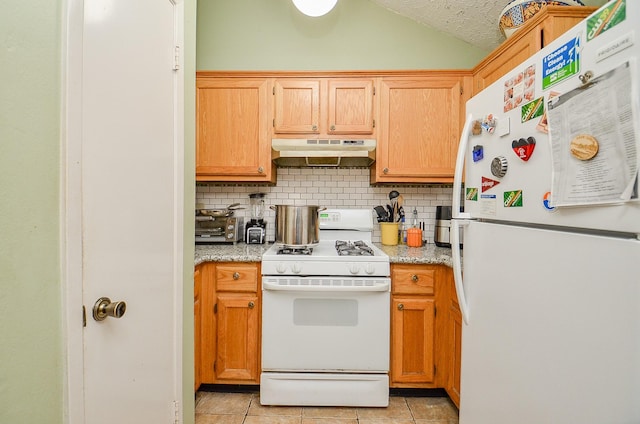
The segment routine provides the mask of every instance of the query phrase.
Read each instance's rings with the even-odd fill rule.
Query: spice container
[[[421,247],[422,245],[422,230],[416,227],[412,227],[407,230],[407,246],[412,247]]]

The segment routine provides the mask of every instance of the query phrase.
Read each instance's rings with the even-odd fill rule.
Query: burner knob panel
[[[293,263],[291,267],[291,271],[295,274],[299,274],[301,272],[302,268],[302,266],[298,263]]]
[[[370,275],[373,274],[374,274],[375,270],[374,264],[368,263],[365,268],[365,272]]]
[[[276,271],[281,274],[285,273],[286,271],[286,267],[284,263],[278,263],[276,267]]]
[[[351,274],[357,275],[360,271],[360,269],[358,265],[354,263],[350,263],[348,267],[349,267],[349,272],[350,270]]]

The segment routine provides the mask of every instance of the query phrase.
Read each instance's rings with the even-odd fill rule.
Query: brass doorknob
[[[256,304],[252,301],[251,300],[248,304],[249,309],[253,309],[255,305]]]
[[[397,309],[401,311],[404,309],[404,305],[401,303],[400,302],[397,306]]]
[[[415,273],[411,278],[413,282],[417,282],[419,279],[417,275]]]
[[[232,277],[234,280],[238,280],[240,278],[240,274],[238,272],[234,272],[232,276]]]
[[[125,314],[126,310],[126,303],[123,301],[112,302],[108,297],[101,297],[95,302],[93,309],[93,316],[94,320],[98,321],[102,321],[108,317],[121,318]]]

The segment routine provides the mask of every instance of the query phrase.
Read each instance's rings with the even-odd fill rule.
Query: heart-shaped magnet
[[[518,157],[524,161],[528,161],[530,158],[535,148],[536,142],[534,137],[528,137],[527,139],[521,138],[512,142],[512,148]]]

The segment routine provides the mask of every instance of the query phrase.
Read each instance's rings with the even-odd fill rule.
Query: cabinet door
[[[273,125],[274,129],[274,133],[287,134],[297,133],[304,134],[320,134],[320,79],[281,79],[274,82],[274,102],[275,104]]]
[[[195,365],[199,367],[197,373],[202,384],[209,384],[214,383],[215,379],[214,367],[216,347],[216,319],[217,315],[215,312],[216,294],[215,289],[215,263],[211,262],[207,262],[198,266],[199,276],[201,280],[200,293],[200,335],[199,339],[200,347],[200,359]]]
[[[197,128],[196,151],[196,181],[237,181],[272,182],[275,178],[275,168],[271,162],[271,144],[269,128],[269,96],[270,80],[265,78],[246,79],[201,78],[197,79]]]
[[[374,129],[374,83],[373,79],[366,80],[344,79],[332,79],[328,81],[328,95],[329,99],[328,108],[328,134],[372,134]]]
[[[430,383],[434,381],[435,373],[435,348],[434,344],[435,336],[435,299],[427,297],[414,297],[394,296],[392,302],[392,337],[391,366],[390,377],[392,386],[402,387],[402,383]]]
[[[201,294],[202,276],[201,267],[199,266],[195,268],[194,275],[194,364],[195,368],[194,373],[194,390],[197,391],[201,384],[200,367],[201,369]]]
[[[448,355],[448,376],[446,386],[446,390],[449,396],[455,404],[459,407],[460,399],[460,379],[461,357],[462,329],[462,319],[460,309],[455,301],[451,301],[448,312],[448,345],[447,349]]]
[[[372,175],[372,182],[420,183],[425,182],[452,182],[454,173],[456,152],[459,136],[460,113],[462,89],[462,78],[450,76],[426,76],[419,79],[402,79],[384,78],[381,83],[380,116],[379,135],[375,171]]]
[[[539,28],[535,28],[516,41],[492,60],[474,74],[474,94],[478,93],[505,75],[540,50],[542,43],[542,33]]]
[[[217,383],[259,383],[259,357],[258,350],[260,309],[258,303],[258,297],[252,294],[244,295],[239,295],[228,293],[218,294],[217,303],[217,351],[215,369]]]

